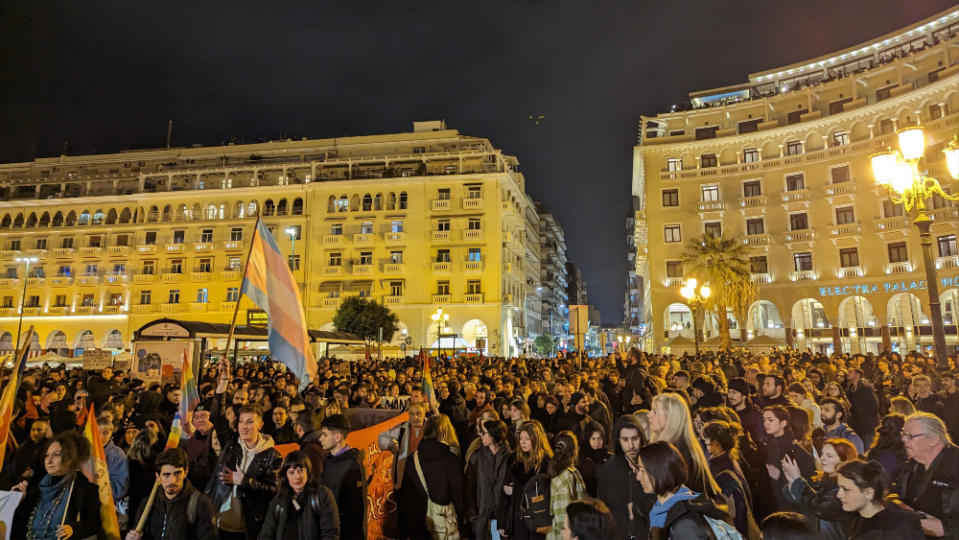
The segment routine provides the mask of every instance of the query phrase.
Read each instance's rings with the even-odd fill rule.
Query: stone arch
[[[826,145],[821,133],[811,132],[813,133],[808,133],[804,139],[805,147],[805,151],[815,151],[822,150]],[[827,140],[831,141],[831,132]]]
[[[2,220],[0,220],[0,228],[8,228],[10,227],[12,223],[12,219],[10,215],[11,214],[4,214]]]
[[[720,165],[725,165],[736,164],[739,160],[735,149],[727,146],[720,151],[718,158]]]
[[[481,319],[469,319],[462,327],[461,334],[464,341],[471,347],[479,349],[488,348],[488,344],[489,334],[487,325]],[[481,340],[478,345],[478,340]]]
[[[345,194],[340,196],[337,203],[339,212],[347,212],[350,206],[348,197]]]
[[[22,227],[24,222],[24,218],[23,213],[18,213],[16,217],[14,218],[13,223],[13,227],[18,228]]]
[[[88,329],[79,331],[76,335],[74,349],[83,349],[94,348],[96,345],[94,333],[91,330]]]
[[[246,204],[242,201],[238,201],[234,207],[234,211],[233,218],[242,218],[246,217]]]
[[[330,195],[328,199],[328,203],[327,210],[328,213],[334,213],[336,209],[336,198],[334,195]]]
[[[956,325],[959,320],[959,313],[956,312],[959,310],[959,288],[951,288],[944,291],[940,294],[940,302],[942,309],[943,322],[946,324]]]
[[[216,205],[212,204],[208,204],[204,211],[204,215],[205,219],[210,220],[215,220],[217,217],[217,209]]]
[[[781,318],[778,307],[770,301],[766,300],[757,300],[749,308],[746,325],[747,329],[757,332],[762,330],[782,328],[785,325]]]
[[[38,224],[39,224],[40,227],[47,227],[50,225],[51,219],[49,212],[44,212],[41,216]]]
[[[360,199],[358,194],[355,193],[350,196],[350,206],[352,211],[358,211],[360,208]]]
[[[868,125],[865,121],[860,120],[854,122],[850,130],[850,137],[852,141],[859,141],[864,140],[869,138],[870,131]]]
[[[303,199],[298,197],[294,199],[292,205],[291,209],[292,215],[302,215],[304,212],[304,203]]]
[[[107,214],[106,219],[106,224],[115,224],[117,220],[118,216],[117,212],[115,208],[110,208]]]
[[[362,211],[367,212],[373,210],[373,201],[371,193],[365,193],[362,198]]]
[[[762,144],[760,148],[762,159],[774,159],[780,157],[780,151],[779,147],[773,140],[768,140]]]
[[[688,305],[681,303],[673,303],[665,308],[663,315],[664,321],[664,329],[672,335],[683,335],[690,338],[694,337],[693,328],[693,315],[692,311]]]
[[[288,204],[286,199],[281,199],[277,202],[276,215],[280,216],[287,215],[288,208]]]
[[[398,209],[407,209],[408,202],[407,199],[407,194],[405,191],[401,192],[400,193],[398,203]]]
[[[399,346],[405,343],[405,339],[410,335],[408,326],[403,322],[399,321],[397,325],[397,329],[394,333],[390,344],[395,346]]]
[[[8,331],[3,331],[0,335],[0,350],[7,351],[11,351],[14,349],[13,342],[13,338],[12,334]]]
[[[827,328],[831,326],[822,303],[813,298],[804,298],[794,303],[791,312],[791,327],[795,329],[808,329]]]
[[[29,350],[34,351],[38,351],[42,350],[41,344],[40,342],[39,335],[36,331],[31,334],[30,341]],[[24,341],[25,335],[21,337],[21,342]],[[21,345],[22,348],[22,342]]]
[[[59,227],[63,225],[65,219],[61,211],[57,211],[54,215],[52,219],[51,223],[53,227]]]
[[[876,326],[877,322],[873,308],[869,300],[862,296],[849,296],[842,300],[839,305],[838,318],[838,324],[843,328],[862,328]]]
[[[92,225],[102,225],[105,217],[104,213],[101,209],[97,209],[92,216]]]
[[[164,206],[161,220],[164,222],[168,222],[172,221],[173,217],[173,211],[172,206],[168,204]]]
[[[122,332],[118,329],[113,328],[107,332],[103,343],[102,348],[107,349],[121,349],[125,348]]]
[[[257,201],[253,200],[247,204],[247,215],[251,217],[257,216],[259,208]]]
[[[383,209],[383,194],[381,193],[377,193],[374,198],[374,210],[378,211]]]
[[[124,224],[130,223],[132,218],[131,212],[129,208],[124,208],[121,212],[118,219],[119,223]]]
[[[896,327],[913,326],[917,326],[928,324],[928,315],[923,312],[921,300],[916,295],[906,292],[901,292],[892,296],[887,303],[887,312],[890,326]]]
[[[386,206],[386,210],[395,210],[397,201],[396,195],[393,191],[387,194]]]
[[[31,212],[26,220],[25,225],[26,228],[32,228],[36,227],[38,220],[37,216],[35,212]]]
[[[275,204],[272,199],[268,199],[264,202],[263,211],[263,216],[273,216],[275,212]],[[331,201],[333,198],[331,195]]]
[[[158,206],[154,205],[150,207],[150,209],[147,218],[147,222],[159,222],[159,210]]]
[[[48,349],[53,349],[57,350],[62,349],[68,349],[69,347],[66,334],[60,330],[55,330],[48,335],[46,347]]]
[[[85,209],[80,213],[78,221],[78,225],[82,226],[90,224],[90,219],[91,215],[89,211]]]

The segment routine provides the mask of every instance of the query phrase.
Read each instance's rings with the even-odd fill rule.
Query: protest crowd
[[[321,358],[315,379],[302,386],[280,363],[204,364],[195,375],[196,399],[181,418],[184,400],[179,380],[144,383],[124,371],[32,367],[25,370],[15,400],[0,481],[0,489],[24,494],[7,525],[11,538],[60,539],[105,536],[97,484],[80,472],[89,455],[102,455],[122,539],[130,540],[187,538],[300,539],[638,539],[959,538],[959,398],[954,357],[946,370],[925,356],[822,354],[796,350],[707,352],[697,356],[652,355],[634,350],[596,358],[561,355],[551,358],[406,358],[350,362]],[[83,427],[96,425],[103,453],[92,447]],[[386,419],[385,424],[356,426],[365,416]],[[371,444],[355,437],[376,429]]]

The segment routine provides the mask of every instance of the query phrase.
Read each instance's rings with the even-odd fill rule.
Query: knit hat
[[[729,380],[728,387],[729,390],[735,390],[746,396],[750,395],[750,389],[749,385],[745,379],[741,377],[736,377]]]
[[[571,395],[570,404],[571,406],[575,406],[581,399],[585,398],[585,394],[581,392],[576,392]]]

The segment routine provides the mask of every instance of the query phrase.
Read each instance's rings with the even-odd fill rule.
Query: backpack
[[[735,527],[725,521],[709,517],[710,516],[703,515],[714,536],[718,540],[744,540],[744,538]]]
[[[524,486],[520,506],[521,517],[528,530],[531,532],[551,528],[552,520],[550,513],[550,488],[551,478],[542,472],[533,476]]]
[[[187,508],[187,519],[190,530],[195,527],[197,519],[197,510],[200,492],[196,490],[189,496]]]

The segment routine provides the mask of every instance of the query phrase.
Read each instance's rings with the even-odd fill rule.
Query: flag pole
[[[73,480],[71,483],[70,488],[66,502],[61,520],[60,527],[64,526],[66,518],[68,514],[68,510],[74,486],[76,482],[76,473],[75,471]]]
[[[229,362],[229,347],[234,334],[238,315],[241,302],[244,295],[242,292],[242,280],[241,285],[231,322],[224,350],[224,361]],[[247,272],[251,254],[255,244],[254,241],[258,232],[258,225],[262,218],[257,217],[254,227],[253,232],[244,267],[242,279],[245,279]],[[234,355],[234,363],[239,359]]]
[[[26,362],[25,356],[27,353],[32,342],[33,335],[35,334],[35,326],[31,325],[28,329],[25,335],[26,339],[22,349],[20,347],[18,342],[17,346],[16,355],[14,359],[14,369],[17,373],[16,389],[14,389],[15,395],[18,393],[23,381],[20,375],[22,372]]]
[[[160,483],[158,476],[155,481],[148,499],[135,529],[138,532],[143,532],[148,517],[151,512]]]

